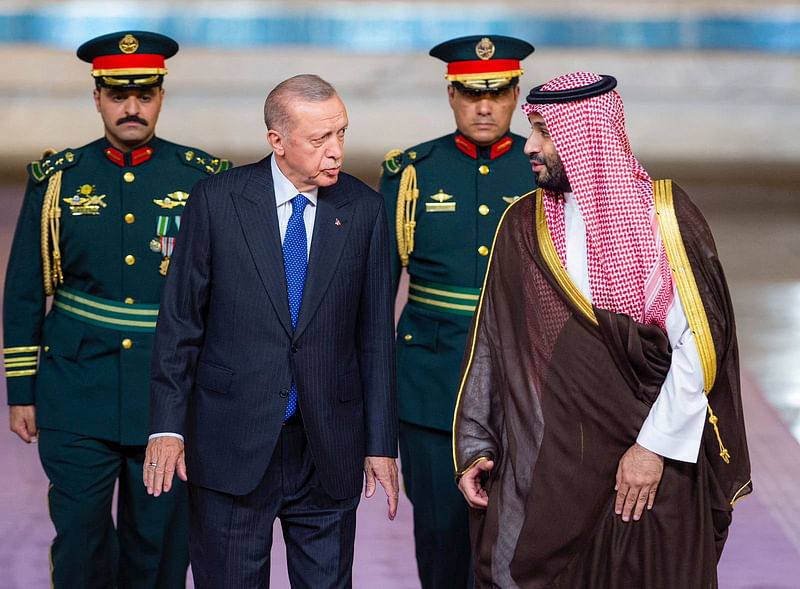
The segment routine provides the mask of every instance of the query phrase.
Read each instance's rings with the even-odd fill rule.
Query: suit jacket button
[[[289,389],[281,389],[279,394],[280,396],[280,397],[284,398],[288,397],[290,392]]]
[[[291,351],[292,353],[296,353],[298,351],[298,347],[297,346],[293,344],[291,347]]]

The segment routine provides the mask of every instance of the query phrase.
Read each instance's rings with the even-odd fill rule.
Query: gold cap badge
[[[139,42],[134,36],[130,34],[126,34],[118,43],[119,49],[125,54],[131,54],[136,52],[139,46]]]
[[[488,60],[492,58],[495,53],[495,46],[491,40],[487,37],[483,37],[476,46],[475,51],[479,59],[484,60]]]

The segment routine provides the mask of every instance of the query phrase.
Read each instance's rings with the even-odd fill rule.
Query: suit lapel
[[[269,158],[264,158],[254,169],[241,193],[232,193],[232,200],[242,228],[247,245],[251,253],[260,278],[278,317],[288,334],[292,333],[291,320],[288,305],[288,298],[281,242]]]
[[[350,230],[354,206],[353,199],[342,191],[337,183],[332,186],[319,188],[318,199],[313,236],[301,308],[295,332],[295,338],[299,337],[309,323],[322,299],[335,272]]]

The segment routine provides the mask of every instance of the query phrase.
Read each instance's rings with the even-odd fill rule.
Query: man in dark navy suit
[[[143,477],[148,492],[156,496],[170,490],[175,473],[190,484],[190,555],[197,588],[259,587],[268,585],[273,520],[280,517],[286,542],[289,574],[292,587],[351,587],[356,505],[365,473],[367,498],[374,494],[377,480],[387,492],[389,520],[395,517],[398,494],[396,458],[397,436],[393,307],[390,273],[387,217],[381,196],[341,170],[347,120],[346,108],[332,86],[317,76],[301,74],[279,84],[265,100],[265,118],[272,155],[257,163],[235,169],[196,186],[188,203],[163,294],[155,341],[152,370],[150,430]]]

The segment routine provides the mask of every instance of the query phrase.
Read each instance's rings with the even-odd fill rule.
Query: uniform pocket
[[[198,365],[196,379],[197,386],[201,387],[207,390],[222,394],[228,394],[233,376],[233,371],[225,367],[201,361]]]
[[[424,347],[436,353],[438,345],[439,322],[416,312],[407,306],[403,313],[399,322],[397,331],[398,337],[398,344],[410,347]]]
[[[50,313],[44,324],[43,331],[44,353],[49,356],[57,356],[76,361],[84,337],[85,325],[81,322],[70,319],[58,313]]]

